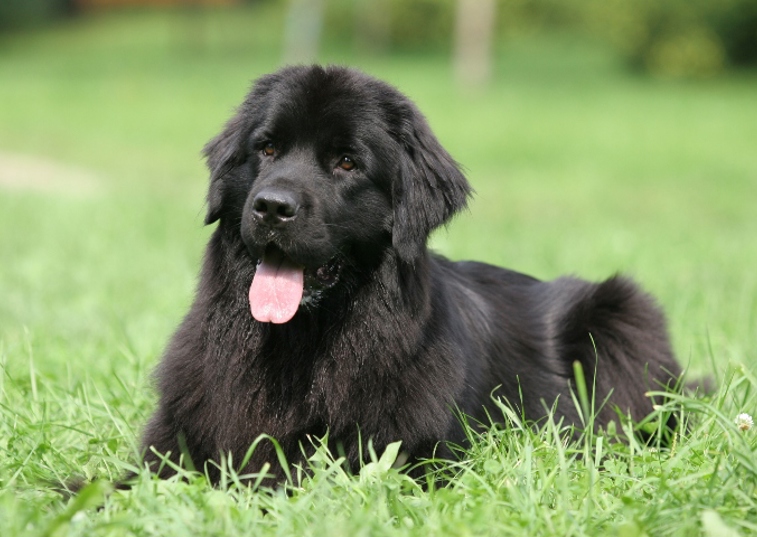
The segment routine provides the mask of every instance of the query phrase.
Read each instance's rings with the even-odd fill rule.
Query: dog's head
[[[220,219],[225,225],[239,226],[239,233],[253,259],[259,262],[249,295],[253,314],[260,321],[287,322],[302,304],[313,303],[324,290],[336,285],[347,261],[360,264],[363,257],[379,257],[392,247],[401,261],[412,264],[425,253],[428,234],[465,206],[471,188],[452,158],[441,146],[416,106],[393,87],[346,67],[290,67],[260,78],[223,131],[204,148],[211,174],[206,224]]]

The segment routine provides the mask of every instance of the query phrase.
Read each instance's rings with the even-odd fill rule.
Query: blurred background
[[[452,258],[477,258],[549,279],[566,272],[597,280],[620,270],[637,277],[666,307],[680,360],[701,371],[730,361],[757,364],[757,0],[0,0],[0,360],[21,379],[38,374],[69,383],[98,371],[139,385],[189,305],[209,228],[202,227],[206,174],[199,150],[225,122],[257,76],[288,63],[317,62],[354,65],[395,85],[417,102],[446,148],[463,165],[477,193],[470,210],[434,236],[433,247]]]
[[[283,37],[284,60],[299,61],[317,58],[322,41],[361,53],[386,54],[401,51],[454,51],[456,55],[469,56],[484,53],[489,64],[495,59],[492,45],[524,33],[570,31],[595,38],[616,49],[631,67],[666,76],[709,76],[734,67],[754,65],[757,61],[757,2],[752,0],[479,0],[5,0],[0,7],[0,27],[5,32],[38,27],[62,19],[120,10],[155,7],[175,10],[178,17],[206,18],[213,9],[235,9],[239,16],[245,16],[239,7],[267,9],[269,20]],[[203,28],[210,24],[197,21],[196,33],[187,29],[186,44],[201,48],[208,43]],[[474,68],[461,61],[461,69]]]

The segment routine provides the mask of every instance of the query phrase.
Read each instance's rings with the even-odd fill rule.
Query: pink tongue
[[[294,316],[302,299],[304,280],[303,268],[295,264],[278,252],[266,253],[258,266],[249,291],[249,299],[252,316],[259,322],[271,322],[277,324],[286,323]]]

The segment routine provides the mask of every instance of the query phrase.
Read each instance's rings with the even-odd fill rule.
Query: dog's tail
[[[674,358],[663,313],[652,297],[644,292],[632,281],[620,276],[615,276],[598,284],[565,278],[565,295],[557,340],[561,353],[572,363],[578,360],[586,375],[589,390],[594,389],[594,398],[598,405],[608,400],[597,416],[600,426],[616,417],[616,409],[636,420],[640,420],[651,412],[656,401],[647,396],[647,392],[671,389],[679,385],[682,370]]]

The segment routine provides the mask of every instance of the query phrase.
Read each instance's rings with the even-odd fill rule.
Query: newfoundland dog
[[[214,462],[230,454],[237,465],[260,435],[274,437],[290,464],[304,461],[316,438],[328,436],[328,444],[356,468],[369,439],[378,452],[396,440],[413,460],[451,455],[449,445],[466,440],[459,413],[482,423],[499,414],[492,397],[503,399],[527,420],[537,421],[551,411],[566,424],[582,424],[570,391],[575,388],[574,363],[582,365],[591,395],[600,407],[595,422],[600,428],[622,414],[639,420],[654,409],[647,391],[675,385],[682,370],[673,358],[663,316],[653,300],[627,279],[617,276],[598,284],[567,277],[548,282],[480,262],[453,262],[428,251],[427,236],[464,207],[472,188],[413,103],[392,86],[346,67],[298,66],[261,77],[221,133],[205,147],[210,176],[206,224],[218,223],[207,248],[195,301],[172,340],[157,371],[159,404],[143,434],[144,461],[163,477],[174,472],[164,458],[179,464],[182,455],[217,482],[220,472]],[[252,474],[267,468],[276,480],[284,476],[272,441],[260,442],[241,471]]]

